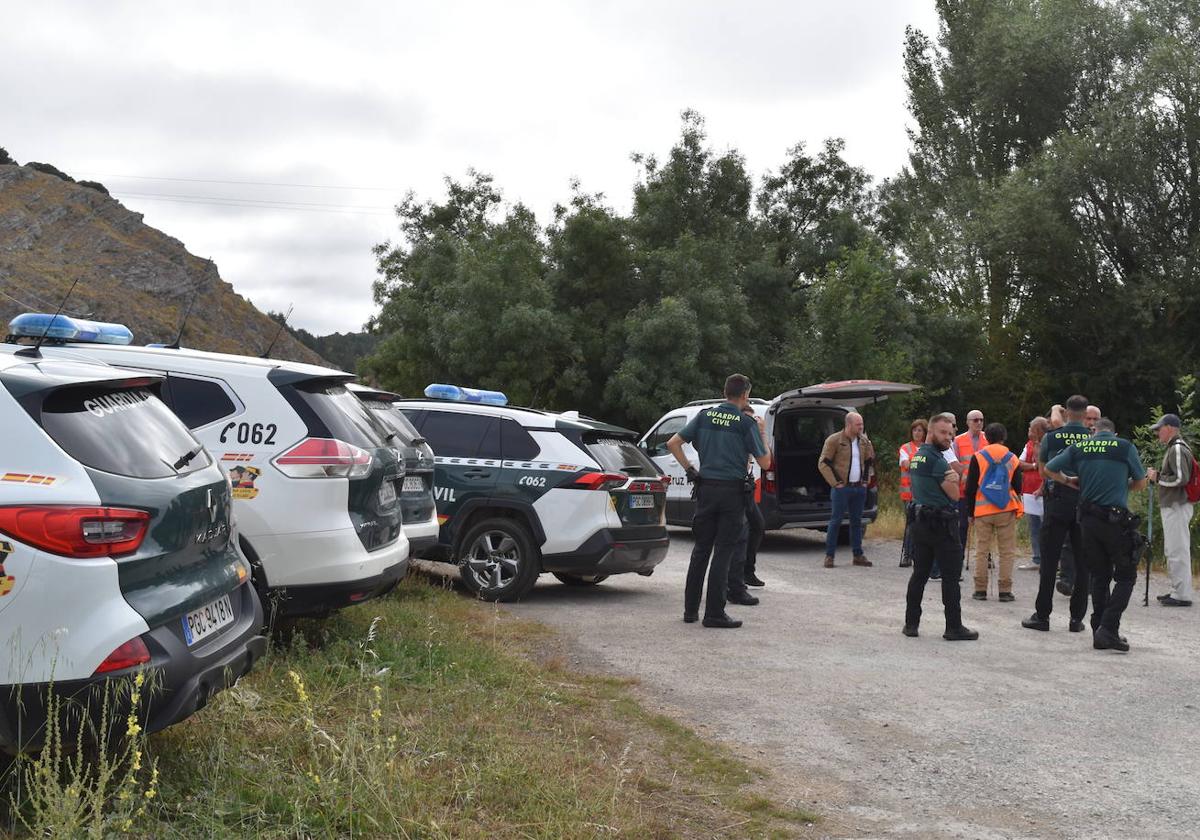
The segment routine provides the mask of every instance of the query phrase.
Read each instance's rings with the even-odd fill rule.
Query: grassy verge
[[[275,651],[252,675],[192,719],[149,740],[143,782],[154,772],[157,791],[145,813],[107,826],[139,836],[163,836],[495,838],[654,837],[786,837],[807,835],[814,816],[761,797],[765,774],[675,722],[643,708],[625,681],[571,672],[546,651],[554,647],[550,631],[416,578],[387,598],[302,627],[288,649]],[[28,818],[38,812],[26,789],[15,786],[20,764],[10,770],[2,794]],[[121,804],[98,797],[94,807],[111,808]],[[0,830],[19,826],[11,812]]]

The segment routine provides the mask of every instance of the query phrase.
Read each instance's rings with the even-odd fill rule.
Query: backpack
[[[1011,489],[1011,476],[1006,465],[1015,457],[1010,450],[1000,461],[994,461],[989,453],[985,451],[979,452],[989,465],[985,474],[981,477],[980,486],[980,491],[985,499],[996,507],[1002,509],[1008,506],[1012,500]]]
[[[1178,445],[1183,446],[1187,451],[1191,464],[1190,476],[1188,481],[1184,487],[1188,503],[1193,504],[1200,502],[1200,462],[1198,462],[1186,443],[1180,440]]]

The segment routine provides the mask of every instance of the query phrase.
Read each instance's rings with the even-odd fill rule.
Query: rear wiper
[[[182,455],[172,466],[173,469],[177,471],[189,464],[199,453],[203,447],[197,447],[197,448]]]

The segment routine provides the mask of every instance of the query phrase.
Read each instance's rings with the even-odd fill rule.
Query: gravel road
[[[797,803],[828,815],[822,826],[829,836],[944,838],[1174,838],[1200,835],[1200,698],[1197,691],[1200,609],[1166,609],[1153,602],[1153,595],[1165,591],[1160,580],[1151,583],[1152,607],[1141,607],[1141,582],[1122,627],[1134,650],[1126,654],[1091,649],[1090,634],[1067,634],[1066,599],[1057,595],[1050,634],[1024,630],[1018,622],[1031,613],[1037,573],[1016,571],[1016,603],[974,602],[965,582],[964,622],[982,633],[979,642],[946,643],[936,583],[927,589],[922,637],[913,640],[900,634],[907,570],[898,568],[897,542],[867,542],[875,568],[853,568],[844,549],[836,569],[821,569],[821,535],[803,531],[770,534],[759,556],[759,575],[768,582],[758,607],[729,607],[747,625],[737,630],[709,629],[681,622],[683,581],[692,541],[689,531],[673,529],[670,555],[651,578],[621,575],[590,589],[566,587],[546,575],[532,594],[511,610],[559,629],[571,640],[577,665],[636,676],[646,699],[775,771],[783,789],[793,792]]]

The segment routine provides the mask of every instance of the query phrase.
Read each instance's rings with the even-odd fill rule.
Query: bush
[[[26,164],[27,167],[43,173],[51,175],[65,181],[74,183],[74,179],[70,176],[50,164],[38,162],[30,162]]]
[[[110,193],[104,185],[98,182],[89,180],[82,180],[78,182],[79,186],[97,191],[107,196],[111,195]]]

